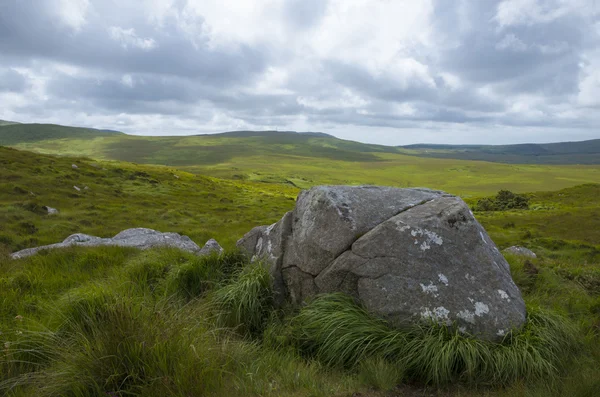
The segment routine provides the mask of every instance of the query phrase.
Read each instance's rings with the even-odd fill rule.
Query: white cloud
[[[416,47],[429,44],[431,37],[431,24],[430,17],[433,10],[432,1],[397,0],[393,1],[347,0],[332,0],[327,12],[318,29],[314,29],[312,34],[308,34],[307,44],[319,57],[359,63],[365,65],[372,70],[384,69],[396,59],[404,57]]]
[[[504,0],[498,5],[495,19],[498,24],[502,28],[514,25],[529,25],[543,23],[549,23],[569,14],[575,14],[587,17],[593,17],[600,12],[600,5],[594,0]]]
[[[393,114],[397,116],[410,116],[414,115],[418,112],[417,111],[414,106],[408,103],[403,103],[399,104],[393,104]]]
[[[125,86],[132,88],[134,87],[134,82],[132,76],[128,74],[124,75],[123,75],[121,79],[121,83]]]
[[[134,28],[125,29],[121,27],[113,26],[108,28],[109,36],[114,40],[119,42],[123,48],[128,48],[133,47],[138,48],[144,50],[150,50],[156,47],[157,45],[156,41],[151,38],[142,38],[137,36]]]
[[[75,31],[81,30],[87,23],[86,17],[90,4],[89,0],[59,0],[53,5],[54,11],[62,23]]]
[[[446,85],[452,90],[457,90],[463,87],[463,83],[462,83],[460,78],[454,74],[446,72],[442,72],[438,74],[443,80]]]
[[[583,106],[590,107],[596,107],[600,108],[600,69],[594,68],[593,70],[589,70],[582,79],[579,83],[579,88],[578,99],[579,103]]]
[[[286,95],[293,94],[293,91],[287,88],[289,77],[289,73],[286,69],[279,67],[269,67],[253,87],[246,91],[254,94],[275,95]]]
[[[297,102],[303,106],[319,110],[330,109],[337,109],[354,108],[359,109],[369,105],[370,102],[346,87],[338,92],[337,91],[330,96],[325,98],[321,98],[301,96],[297,97]]]
[[[436,84],[429,71],[429,67],[413,58],[400,58],[398,57],[389,61],[391,62],[383,67],[383,65],[374,70],[373,71],[375,75],[385,75],[391,81],[397,82],[401,88],[405,89],[416,84],[423,84],[432,88],[436,86]]]
[[[0,14],[0,23],[12,39],[0,42],[0,69],[15,70],[24,78],[0,96],[0,118],[113,128],[139,134],[188,134],[239,129],[321,130],[349,139],[395,144],[419,141],[465,143],[534,141],[596,136],[600,118],[600,57],[596,49],[600,44],[598,0],[505,0],[490,8],[478,0],[449,1],[443,0],[327,0],[219,0],[39,0],[44,6],[18,0],[0,0],[9,7],[10,20]]]
[[[512,33],[504,36],[502,40],[496,44],[496,49],[503,50],[511,50],[517,52],[523,52],[527,50],[528,46],[521,40]]]
[[[205,31],[216,45],[228,45],[240,43],[254,44],[264,41],[276,41],[282,38],[285,33],[284,24],[280,17],[284,0],[189,0],[183,12],[203,18],[207,26]]]

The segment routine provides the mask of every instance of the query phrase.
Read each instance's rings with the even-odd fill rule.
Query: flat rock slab
[[[35,254],[42,250],[61,248],[75,246],[84,246],[88,247],[101,246],[113,246],[132,247],[142,249],[146,249],[161,246],[174,247],[182,250],[200,255],[205,255],[215,250],[222,251],[222,249],[215,240],[210,240],[205,247],[201,248],[187,236],[169,232],[164,233],[145,228],[132,228],[123,231],[111,238],[102,238],[79,233],[71,235],[61,242],[54,244],[32,248],[25,249],[11,254],[12,259],[18,259],[30,256]]]
[[[421,322],[433,322],[457,327],[461,331],[488,340],[499,340],[512,329],[523,325],[526,317],[525,306],[519,290],[512,280],[508,264],[462,199],[443,192],[425,189],[403,189],[369,186],[319,186],[299,194],[295,209],[275,224],[255,228],[239,241],[238,245],[266,263],[274,280],[274,288],[280,300],[286,299],[297,305],[319,293],[343,292],[355,297],[372,313],[398,327]]]

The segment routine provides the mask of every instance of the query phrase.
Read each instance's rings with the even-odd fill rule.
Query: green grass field
[[[304,188],[320,184],[374,184],[407,187],[421,186],[438,188],[465,197],[476,195],[491,195],[501,188],[518,192],[549,191],[600,181],[600,165],[575,165],[507,164],[479,161],[431,158],[408,155],[406,149],[346,141],[331,137],[280,132],[236,133],[182,137],[145,137],[58,126],[26,125],[0,126],[0,144],[41,153],[88,157],[103,160],[114,160],[174,167],[196,174],[234,180],[279,183]],[[407,151],[414,154],[419,151]]]
[[[594,396],[600,386],[600,223],[598,200],[600,185],[570,181],[565,189],[514,189],[529,192],[531,209],[474,213],[500,248],[519,243],[537,251],[538,259],[528,261],[508,256],[513,277],[525,296],[530,315],[528,327],[499,344],[484,344],[442,328],[420,328],[401,333],[370,317],[345,297],[325,296],[300,310],[273,310],[268,275],[233,250],[235,241],[254,226],[272,223],[293,207],[299,189],[289,183],[258,182],[267,176],[254,171],[251,178],[220,179],[191,173],[172,167],[46,155],[0,147],[0,396],[209,396],[213,395],[374,397],[429,394],[447,396]],[[137,250],[113,247],[64,249],[14,261],[7,254],[18,249],[60,241],[70,234],[78,232],[107,237],[132,226],[184,233],[201,245],[212,236],[229,250],[223,257],[200,258],[172,249]],[[472,207],[480,197],[515,186],[507,183],[508,175],[499,175],[497,180],[482,180],[467,192]],[[308,185],[319,183],[318,174],[335,163],[345,166],[351,161],[315,157],[309,168],[315,177],[296,175]],[[59,209],[57,216],[44,213],[44,204]],[[288,165],[267,164],[263,165],[281,173]],[[478,176],[480,163],[464,162]],[[362,160],[356,164],[375,166],[383,161]],[[343,168],[332,171],[343,178]],[[547,166],[539,166],[539,179]],[[244,164],[245,170],[253,169],[253,163]],[[360,179],[371,174],[361,170]]]
[[[272,223],[293,206],[298,190],[279,185],[251,183],[223,180],[191,174],[167,167],[140,166],[127,163],[102,163],[83,158],[69,158],[40,155],[0,147],[0,245],[12,250],[55,242],[73,233],[82,232],[103,237],[111,236],[126,228],[135,227],[147,227],[183,233],[202,243],[211,238],[216,238],[226,247],[233,247],[237,238],[257,224]],[[57,208],[61,212],[55,216],[48,216],[42,206]],[[72,164],[79,167],[73,170]]]

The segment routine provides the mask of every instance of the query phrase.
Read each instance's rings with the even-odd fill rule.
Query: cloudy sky
[[[0,0],[0,119],[108,128],[144,135],[181,135],[245,129],[270,129],[326,132],[342,138],[393,145],[423,142],[446,143],[498,143],[543,142],[600,138],[600,0],[152,0]]]

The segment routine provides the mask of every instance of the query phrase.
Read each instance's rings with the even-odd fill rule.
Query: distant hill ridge
[[[432,144],[418,144],[402,146],[402,148],[415,151],[409,154],[423,157],[446,158],[513,163],[568,164],[600,164],[600,138],[592,140],[537,144],[533,143],[506,145],[454,145]]]
[[[0,126],[16,124],[20,124],[19,123],[11,121],[3,120],[0,119]]]
[[[338,139],[334,136],[326,133],[318,132],[303,132],[291,131],[269,130],[241,130],[237,131],[229,131],[220,133],[208,134],[197,134],[193,136],[218,136],[241,137],[247,137],[274,136],[284,134],[290,134],[306,136],[315,137],[320,137]]]
[[[11,146],[51,153],[63,154],[65,140],[94,140],[85,145],[92,155],[102,153],[107,158],[125,161],[150,162],[160,152],[160,164],[193,165],[168,149],[185,147],[186,158],[196,158],[202,164],[225,161],[232,156],[276,156],[280,154],[349,161],[383,161],[379,155],[383,153],[431,158],[470,160],[519,164],[600,164],[600,139],[575,142],[565,142],[538,144],[533,143],[508,145],[469,145],[417,144],[401,146],[389,146],[363,143],[341,139],[326,133],[267,130],[263,131],[242,130],[211,134],[201,134],[189,136],[135,136],[112,130],[72,127],[50,124],[17,124],[7,121],[0,121],[0,145]],[[110,136],[110,141],[96,139]],[[60,140],[62,145],[57,145],[53,140]]]
[[[22,143],[41,141],[46,140],[71,138],[75,139],[86,138],[92,138],[104,135],[111,135],[120,134],[125,135],[121,132],[106,130],[101,130],[89,128],[73,127],[51,124],[25,124],[21,123],[11,124],[6,122],[0,126],[0,145],[10,146]]]

